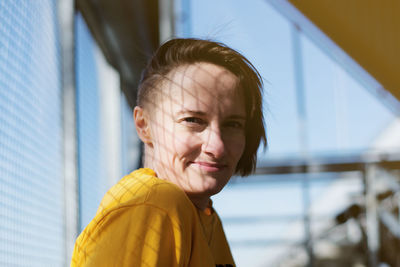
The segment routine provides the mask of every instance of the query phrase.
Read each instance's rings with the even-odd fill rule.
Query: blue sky
[[[225,0],[204,0],[200,1],[180,0],[189,3],[190,10],[185,10],[186,16],[185,27],[178,22],[178,36],[206,38],[220,41],[243,53],[257,68],[265,80],[264,106],[269,142],[269,148],[266,154],[260,152],[260,157],[264,162],[273,157],[291,157],[300,155],[300,144],[299,123],[297,111],[291,24],[264,0],[239,1]],[[389,110],[348,73],[305,36],[300,35],[300,44],[302,49],[305,96],[308,153],[325,156],[350,153],[352,154],[364,151],[395,117]],[[251,246],[235,245],[244,240],[280,240],[292,222],[289,218],[293,215],[300,215],[304,208],[302,204],[302,186],[300,178],[292,180],[286,175],[274,177],[273,182],[245,183],[229,184],[223,191],[214,197],[214,204],[222,218],[238,266],[258,266],[273,256],[278,245],[255,245]],[[312,201],[318,202],[324,194],[328,193],[333,181],[332,174],[322,175],[314,175],[310,191]],[[279,218],[277,221],[267,219],[258,223],[230,223],[230,218],[245,218],[249,216]],[[358,194],[360,189],[359,180],[342,184],[344,194]],[[325,215],[334,212],[343,207],[339,206],[324,210]],[[292,237],[299,240],[303,235],[300,231],[298,236]]]
[[[190,30],[182,35],[219,40],[243,53],[256,67],[265,79],[265,114],[270,147],[268,153],[272,156],[283,156],[297,154],[300,150],[293,61],[293,56],[291,36],[291,24],[264,0],[238,1],[221,0],[217,1],[204,0],[202,1],[190,1]],[[317,47],[305,36],[301,35],[301,44],[303,56],[303,67],[306,102],[308,149],[311,153],[322,154],[329,154],[341,152],[348,153],[358,152],[366,148],[377,135],[394,119],[394,115],[335,62]]]

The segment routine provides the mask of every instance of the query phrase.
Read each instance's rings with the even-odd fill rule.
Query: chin
[[[189,191],[194,194],[202,194],[210,196],[214,195],[220,192],[227,183],[230,178],[229,174],[225,172],[213,173],[201,172],[197,169],[192,169],[184,175],[189,182],[188,187]]]
[[[222,190],[226,183],[222,184],[218,183],[218,180],[212,177],[207,177],[207,178],[203,180],[203,184],[201,185],[201,189],[199,193],[204,193],[210,196],[214,195],[218,193]]]

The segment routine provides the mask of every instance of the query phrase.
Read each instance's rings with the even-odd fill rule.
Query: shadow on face
[[[166,75],[158,85],[151,99],[147,99],[143,107],[136,107],[134,113],[135,122],[139,136],[145,144],[145,166],[154,169],[159,177],[167,180],[177,185],[187,193],[189,197],[207,202],[210,196],[219,192],[226,184],[234,173],[245,148],[245,142],[246,113],[243,93],[238,84],[238,79],[234,74],[222,67],[208,63],[195,63],[195,64],[179,66]]]

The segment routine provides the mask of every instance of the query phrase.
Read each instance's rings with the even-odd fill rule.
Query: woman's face
[[[224,68],[210,63],[196,63],[196,64],[180,66],[169,73],[154,98],[155,104],[149,106],[151,146],[153,151],[150,166],[154,168],[159,177],[170,181],[176,184],[192,197],[208,197],[219,192],[226,184],[234,173],[238,162],[242,155],[245,147],[245,131],[246,117],[243,93],[237,86],[238,80],[236,76]]]

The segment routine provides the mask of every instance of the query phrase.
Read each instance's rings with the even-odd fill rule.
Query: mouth
[[[224,170],[228,166],[225,164],[217,163],[213,162],[197,161],[193,162],[190,162],[190,164],[195,166],[202,170],[202,171],[209,172],[216,172]]]

